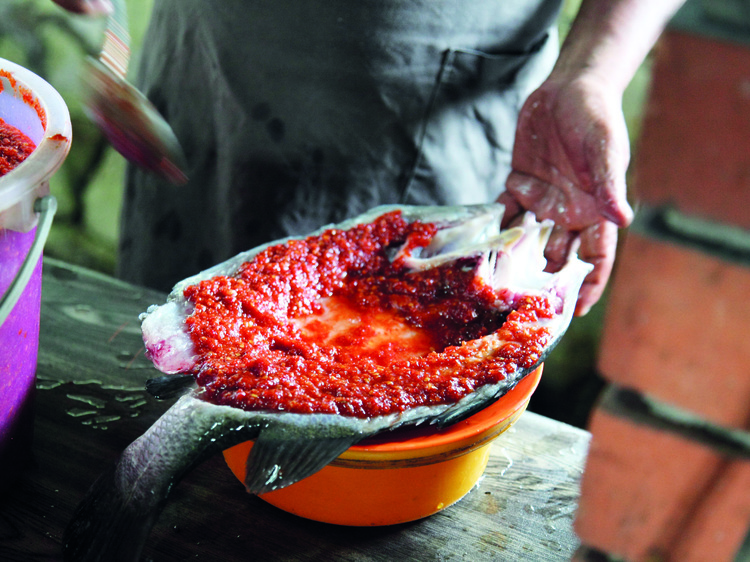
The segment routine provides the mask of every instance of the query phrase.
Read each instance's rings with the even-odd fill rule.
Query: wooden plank
[[[578,545],[572,526],[589,433],[526,411],[516,425],[495,441],[485,476],[464,499],[436,515],[416,522],[386,527],[350,528],[308,521],[283,512],[246,493],[218,456],[208,460],[178,485],[149,539],[143,560],[289,560],[382,561],[404,559],[435,560],[505,560],[568,561]],[[78,501],[99,474],[171,404],[154,400],[142,389],[146,379],[157,374],[142,352],[138,315],[151,304],[163,302],[164,294],[135,287],[48,259],[45,265],[34,453],[35,461],[23,477],[0,501],[0,559],[6,561],[59,560],[62,533]]]

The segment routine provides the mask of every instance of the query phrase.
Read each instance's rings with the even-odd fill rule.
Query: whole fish
[[[146,388],[159,398],[180,396],[169,410],[123,452],[117,464],[97,480],[78,507],[63,539],[66,561],[135,561],[173,486],[200,461],[235,444],[252,439],[255,443],[247,463],[246,487],[249,492],[259,494],[293,484],[323,468],[352,445],[369,436],[405,425],[427,423],[444,427],[461,420],[496,401],[539,365],[564,333],[571,320],[581,284],[592,267],[571,254],[565,267],[554,273],[545,272],[544,249],[553,225],[550,221],[537,222],[533,214],[527,214],[520,225],[500,231],[504,207],[499,204],[448,207],[382,206],[337,225],[326,227],[310,236],[368,224],[385,214],[397,210],[405,221],[433,224],[437,230],[427,244],[390,249],[389,260],[399,260],[408,271],[417,272],[449,264],[472,269],[475,280],[494,289],[499,308],[528,295],[546,298],[555,314],[526,321],[522,329],[545,328],[549,336],[527,364],[516,368],[501,381],[479,387],[453,403],[423,405],[382,415],[365,417],[325,413],[298,413],[286,411],[251,410],[208,402],[193,376],[200,368],[202,359],[197,352],[185,321],[195,309],[184,293],[187,288],[216,277],[236,275],[241,266],[271,246],[288,243],[290,239],[275,242],[247,251],[177,284],[164,305],[151,307],[141,317],[144,340],[150,359],[166,375],[150,380]],[[500,329],[465,344],[471,352],[468,361],[483,362],[508,343],[507,330]]]

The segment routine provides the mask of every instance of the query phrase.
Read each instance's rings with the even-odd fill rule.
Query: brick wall
[[[634,169],[633,190],[639,205],[638,216],[621,247],[607,307],[597,368],[609,384],[590,418],[592,441],[583,480],[576,530],[584,546],[577,555],[580,560],[618,559],[655,562],[731,562],[750,558],[750,309],[750,46],[671,30],[664,34],[655,54],[652,89],[647,103]]]

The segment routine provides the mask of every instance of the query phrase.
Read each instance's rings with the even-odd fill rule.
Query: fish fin
[[[259,494],[288,486],[316,472],[328,464],[351,446],[363,438],[362,434],[345,432],[329,436],[314,436],[298,435],[294,428],[280,423],[275,423],[263,429],[254,444],[247,461],[247,473],[244,485],[250,493]]]
[[[177,374],[175,375],[165,375],[149,379],[146,383],[146,389],[151,395],[160,400],[175,398],[180,396],[189,390],[194,384],[194,376],[187,374]]]

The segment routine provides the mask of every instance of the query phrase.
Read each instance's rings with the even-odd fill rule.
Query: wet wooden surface
[[[143,559],[158,561],[207,560],[211,561],[280,560],[288,561],[501,560],[568,561],[578,546],[572,527],[589,433],[526,411],[516,425],[494,442],[489,464],[481,483],[458,503],[433,516],[416,522],[381,528],[348,528],[308,521],[281,511],[246,493],[219,456],[205,462],[177,486],[148,541]],[[138,315],[150,305],[163,302],[164,294],[139,288],[56,261],[45,261],[33,463],[22,478],[0,498],[0,561],[60,560],[61,534],[76,505],[95,478],[172,403],[155,401],[143,389],[145,380],[157,374],[143,354]]]

